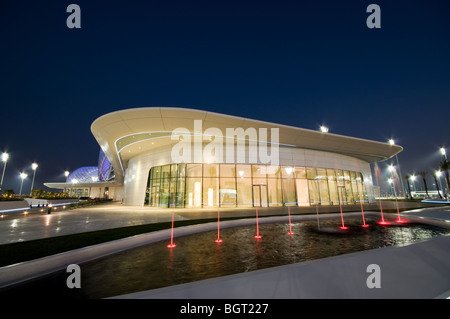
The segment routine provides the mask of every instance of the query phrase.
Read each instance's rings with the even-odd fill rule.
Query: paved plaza
[[[59,207],[48,215],[46,209],[36,208],[23,212],[14,212],[3,214],[0,218],[0,244],[4,244],[65,235],[107,229],[172,221],[172,210],[147,207],[126,206],[118,202],[109,202],[81,208],[71,209]],[[434,204],[425,204],[414,202],[403,202],[399,201],[399,209],[409,209],[422,206],[438,207],[436,210],[428,211],[422,207],[407,214],[423,214],[430,217],[437,216],[437,218],[450,219],[450,215],[446,217],[450,210],[450,206],[445,206]],[[173,209],[174,220],[217,218],[218,208],[211,209],[204,208],[200,209]],[[339,212],[339,206],[324,206],[320,207],[290,207],[291,214],[306,214]],[[236,208],[230,209],[220,208],[220,218],[235,217],[255,217],[255,208]],[[273,208],[258,208],[258,216],[285,215],[289,213],[287,207],[277,207]],[[396,210],[395,201],[384,201],[382,205],[383,210]],[[343,211],[361,211],[360,205],[343,206]],[[379,204],[364,204],[364,210],[379,210]]]

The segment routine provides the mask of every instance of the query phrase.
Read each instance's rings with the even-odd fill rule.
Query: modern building
[[[101,149],[99,167],[90,171],[83,180],[69,176],[65,183],[45,183],[48,187],[86,194],[92,197],[108,197],[128,205],[163,207],[209,207],[296,206],[353,204],[361,202],[375,202],[370,163],[385,160],[400,152],[402,147],[385,143],[239,117],[192,109],[161,107],[149,107],[122,110],[103,115],[93,122],[91,130]]]

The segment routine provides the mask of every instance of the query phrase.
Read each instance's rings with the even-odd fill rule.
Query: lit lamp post
[[[442,191],[442,192],[446,198],[446,194],[443,187],[442,186],[441,179],[442,173],[439,169],[435,174],[437,178],[438,183],[439,181],[440,188]],[[439,194],[441,198],[443,197]]]
[[[65,178],[66,176],[66,180],[67,182],[67,178],[70,174],[70,173],[67,169],[64,173]],[[66,188],[64,188],[63,192],[64,190],[64,194],[66,192]]]
[[[441,153],[444,157],[447,162],[447,160],[446,152],[445,148],[441,147],[440,150]]]
[[[33,171],[32,185],[31,183],[30,195],[32,194],[34,183],[35,178],[36,170],[38,166],[38,164],[36,163],[32,163],[32,168],[34,172]]]
[[[22,178],[20,190],[19,194],[21,195],[22,193],[23,182],[24,180],[27,176],[28,175],[22,172],[20,175],[21,180]]]
[[[403,181],[401,177],[402,176],[401,173],[400,165],[399,163],[398,156],[396,153],[395,157],[396,157],[397,164],[399,171],[399,178],[401,186],[401,194],[399,195],[403,194],[405,189],[404,188]],[[388,141],[390,145],[395,145],[395,141],[393,139],[389,139],[389,141]]]
[[[417,192],[416,186],[415,183],[416,177],[417,176],[414,175],[410,176],[410,180],[414,183],[413,184],[414,189],[416,195]]]
[[[1,157],[3,162],[4,162],[4,164],[3,171],[0,183],[0,192],[2,189],[3,181],[6,167],[7,161],[9,157],[9,154],[5,152],[3,152]]]

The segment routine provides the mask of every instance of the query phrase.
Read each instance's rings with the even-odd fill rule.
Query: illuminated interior
[[[181,208],[218,207],[256,207],[331,205],[346,205],[368,201],[362,173],[345,170],[322,168],[260,165],[228,164],[170,164],[172,165],[157,166],[150,169],[146,192],[145,205],[156,207],[177,207]]]

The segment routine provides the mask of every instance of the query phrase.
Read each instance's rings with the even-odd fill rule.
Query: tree
[[[409,193],[410,199],[413,199],[411,192],[409,181],[410,177],[409,175],[406,175],[405,178],[407,182],[408,191]]]
[[[33,189],[32,192],[32,198],[41,198],[41,197],[44,192],[43,190],[39,189]]]
[[[427,172],[423,171],[418,173],[421,177],[422,177],[426,193],[426,197],[429,197],[427,186],[426,179]]]
[[[449,172],[450,167],[449,163],[446,158],[443,162],[440,162],[440,169],[444,171],[445,176],[447,184],[447,189],[450,190]]]

